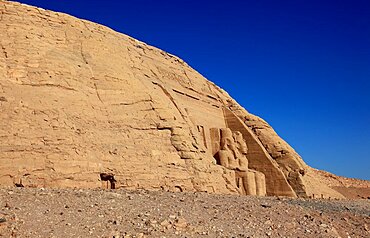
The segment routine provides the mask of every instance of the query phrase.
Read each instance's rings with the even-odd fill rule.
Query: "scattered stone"
[[[171,224],[169,222],[168,220],[164,220],[159,224],[163,227],[166,227]]]
[[[135,236],[138,238],[144,238],[145,237],[144,233],[139,233]]]
[[[326,228],[330,227],[326,224],[323,223],[319,225],[321,228]]]
[[[342,212],[352,201],[332,201],[328,203],[324,201],[309,203],[309,208],[302,207],[302,202],[295,204],[291,204],[291,200],[281,201],[268,198],[242,197],[215,195],[183,194],[186,198],[184,203],[179,203],[177,198],[169,200],[166,192],[155,192],[150,196],[138,197],[130,203],[125,203],[127,196],[107,201],[101,198],[106,196],[104,191],[91,191],[89,196],[76,195],[73,191],[64,192],[62,196],[54,196],[64,190],[51,191],[49,195],[35,200],[35,195],[26,188],[17,196],[10,195],[0,189],[0,196],[6,200],[11,196],[15,207],[22,208],[16,211],[22,218],[17,223],[20,234],[36,237],[40,236],[39,229],[27,226],[27,232],[22,224],[23,217],[31,217],[33,213],[38,214],[34,220],[26,221],[37,227],[40,223],[47,229],[54,230],[47,233],[49,237],[60,237],[60,226],[55,224],[65,224],[63,233],[73,231],[80,232],[78,236],[85,237],[91,236],[98,237],[159,237],[163,236],[190,237],[204,236],[213,237],[272,237],[276,236],[285,237],[309,237],[319,234],[330,237],[337,237],[347,230],[353,230],[353,237],[364,237],[367,228],[366,223],[367,203],[363,204],[364,210],[357,210],[360,205],[352,206],[351,212],[343,214]],[[82,208],[73,213],[74,209],[65,210],[65,216],[59,217],[56,208],[64,207],[68,203],[69,208],[78,207]],[[325,206],[330,217],[324,214],[319,217],[319,211]],[[111,218],[102,223],[103,219],[95,219],[94,216]],[[354,211],[363,212],[356,217],[351,215]],[[274,209],[263,209],[261,205],[267,205]],[[335,228],[330,224],[335,224],[340,223],[339,228]],[[356,220],[355,226],[347,218]],[[356,230],[357,224],[362,224],[361,229]],[[125,230],[126,233],[119,234],[120,230]],[[190,225],[188,221],[192,221],[195,226]],[[211,219],[219,215],[219,219]],[[315,217],[315,223],[310,221]],[[180,210],[183,216],[178,215]],[[89,204],[95,204],[91,208]],[[0,225],[0,229],[6,227]],[[204,204],[208,204],[206,209]]]
[[[176,220],[174,224],[177,230],[180,230],[186,228],[188,225],[187,221],[183,218],[180,218],[176,219]]]

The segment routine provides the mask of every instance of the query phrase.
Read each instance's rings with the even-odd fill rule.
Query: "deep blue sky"
[[[248,1],[217,1],[199,0],[195,1],[175,0],[98,1],[86,0],[72,1],[22,0],[21,2],[56,11],[68,13],[77,17],[97,22],[179,56],[206,77],[226,90],[246,109],[268,121],[283,138],[295,148],[309,165],[340,175],[370,180],[370,0],[334,1],[297,0],[291,1]]]

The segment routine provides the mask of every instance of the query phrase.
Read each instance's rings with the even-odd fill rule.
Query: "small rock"
[[[145,237],[144,233],[139,233],[135,236],[138,238],[144,238]]]
[[[266,225],[272,225],[273,224],[272,221],[268,220],[267,221],[263,223]]]
[[[0,218],[0,223],[3,223],[7,221],[5,218]]]
[[[176,229],[183,229],[187,227],[188,225],[187,221],[183,218],[179,218],[175,221],[174,225],[175,224]]]
[[[323,223],[319,225],[320,227],[324,228],[328,228],[328,225]]]
[[[168,227],[166,226],[170,225],[169,221],[167,220],[162,221],[160,224],[162,227]]]

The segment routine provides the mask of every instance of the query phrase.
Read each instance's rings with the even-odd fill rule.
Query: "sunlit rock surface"
[[[342,195],[322,183],[319,177],[306,175],[310,169],[293,149],[275,133],[273,129],[262,119],[249,113],[224,91],[198,73],[178,57],[100,25],[63,14],[15,3],[0,1],[0,185],[34,187],[135,188],[156,189],[175,191],[203,191],[211,193],[231,193],[298,197],[318,196],[342,198]],[[221,132],[230,130],[231,139],[222,139]],[[228,161],[226,167],[219,158],[220,154]],[[229,166],[235,162],[236,166]]]

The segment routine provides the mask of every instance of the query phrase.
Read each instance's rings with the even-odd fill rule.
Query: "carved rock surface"
[[[298,154],[284,141],[275,132],[265,121],[249,113],[230,97],[225,91],[206,79],[180,59],[175,56],[103,26],[67,15],[12,2],[0,1],[0,186],[12,186],[16,184],[29,187],[82,187],[91,188],[111,186],[131,188],[160,189],[174,191],[203,191],[213,193],[238,193],[234,171],[219,165],[214,157],[214,148],[218,146],[217,134],[212,133],[211,128],[229,128],[234,132],[240,132],[247,144],[249,168],[265,174],[267,195],[299,196],[303,197],[310,196],[317,191],[331,197],[343,197],[313,177],[304,176],[309,168]]]

